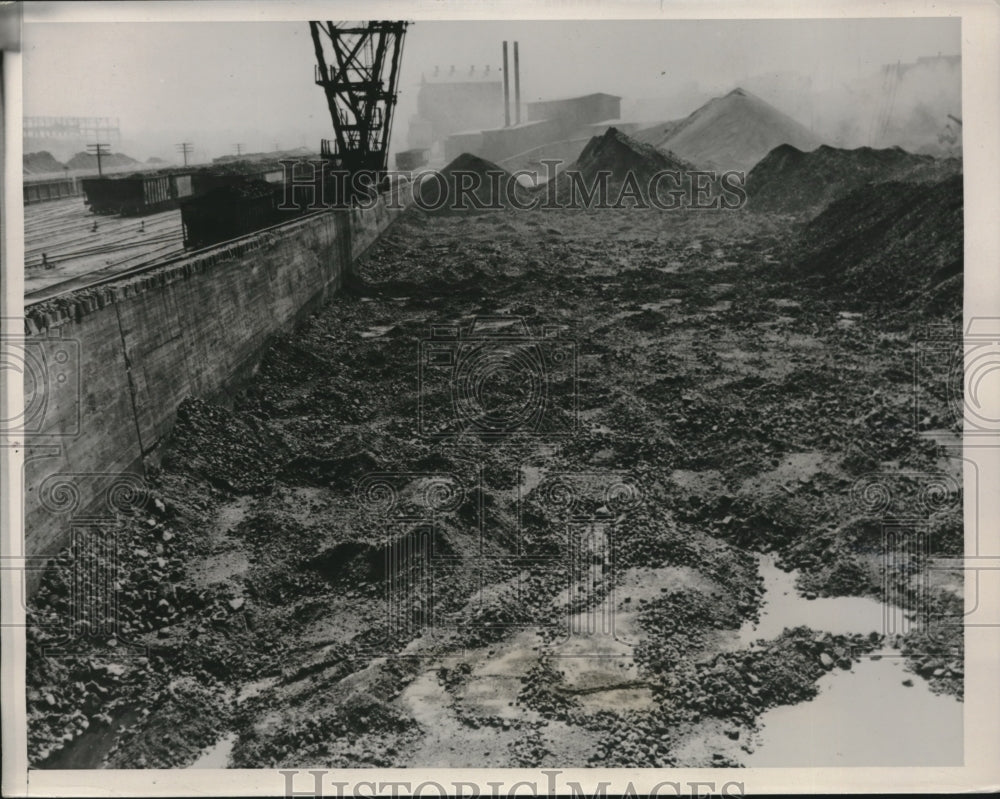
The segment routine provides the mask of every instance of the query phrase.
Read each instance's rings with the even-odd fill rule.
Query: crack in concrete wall
[[[124,473],[144,474],[147,463],[157,461],[173,426],[176,410],[186,396],[224,397],[253,374],[272,336],[293,328],[337,292],[353,264],[398,215],[409,199],[406,195],[399,207],[389,208],[382,201],[375,208],[322,213],[150,273],[31,307],[26,315],[27,340],[43,348],[59,346],[76,353],[77,362],[69,364],[59,390],[46,375],[48,395],[35,433],[26,436],[29,449],[47,449],[47,457],[25,458],[25,554],[50,557],[70,541],[73,515],[100,506],[117,478]],[[42,483],[56,479],[71,484],[79,499],[71,508],[57,507],[40,496]],[[37,588],[41,574],[28,574],[29,594]]]

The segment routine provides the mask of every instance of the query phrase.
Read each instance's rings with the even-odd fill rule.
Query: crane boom
[[[321,153],[336,169],[351,172],[366,170],[385,173],[404,37],[408,22],[402,21],[372,21],[356,24],[311,21],[310,28],[316,55],[315,82],[324,89],[334,129],[335,139],[321,141]]]

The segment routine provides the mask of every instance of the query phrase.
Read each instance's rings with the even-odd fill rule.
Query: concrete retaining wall
[[[381,203],[374,209],[330,212],[308,217],[152,272],[32,307],[26,310],[25,367],[25,554],[49,557],[70,541],[72,529],[85,519],[109,519],[141,489],[144,466],[158,459],[180,403],[190,394],[215,399],[236,387],[254,371],[271,336],[291,328],[336,293],[352,264],[380,235],[400,211]],[[37,587],[39,572],[30,572],[29,591]]]

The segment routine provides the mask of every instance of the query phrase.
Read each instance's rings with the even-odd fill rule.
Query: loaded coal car
[[[85,197],[85,202],[94,214],[120,214],[123,206],[130,195],[134,195],[136,190],[136,181],[123,178],[101,178],[85,178],[81,180],[82,189]]]
[[[23,202],[27,205],[70,197],[79,196],[81,191],[78,179],[73,177],[45,180],[26,180],[23,184]]]
[[[259,180],[270,183],[282,183],[284,176],[284,172],[282,168],[259,169],[244,169],[232,166],[227,168],[203,168],[191,173],[192,189],[192,196],[199,196],[219,187],[240,185],[247,180]]]
[[[181,202],[181,213],[185,247],[197,249],[233,239],[295,218],[308,212],[311,196],[303,191],[309,187],[292,186],[293,207],[284,206],[285,188],[283,183],[243,177],[237,181],[231,181]]]
[[[179,200],[193,194],[191,175],[174,173],[139,174],[118,178],[88,178],[81,180],[86,202],[95,214],[118,214],[124,216],[134,216],[152,213],[176,207]]]

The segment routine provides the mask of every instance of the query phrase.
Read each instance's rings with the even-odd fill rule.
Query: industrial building
[[[25,153],[45,151],[51,152],[58,158],[67,158],[85,149],[88,144],[96,141],[108,144],[113,147],[120,146],[122,137],[118,118],[107,117],[25,116],[22,125],[23,149]]]
[[[478,72],[474,66],[462,75],[453,69],[445,75],[438,73],[423,77],[417,97],[417,114],[409,119],[408,147],[413,148],[430,148],[436,142],[443,141],[453,134],[468,130],[480,130],[502,126],[504,119],[503,104],[503,87],[499,73],[492,72],[488,66]]]

